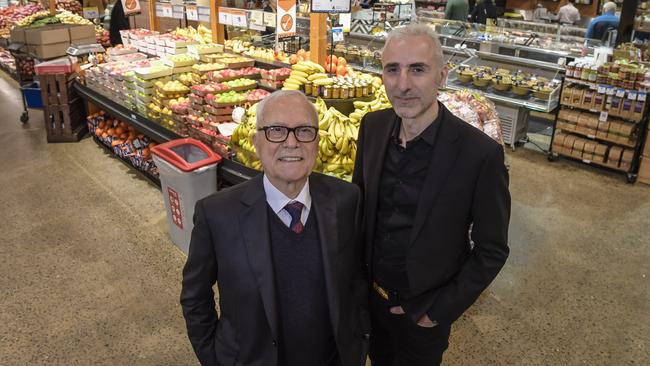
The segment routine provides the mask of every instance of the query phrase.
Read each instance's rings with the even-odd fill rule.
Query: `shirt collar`
[[[310,209],[311,205],[311,197],[309,187],[309,180],[307,180],[301,191],[295,199],[291,199],[275,187],[270,181],[264,173],[263,180],[263,184],[267,202],[273,211],[277,214],[284,209],[284,207],[288,204],[296,201],[302,203],[305,208]]]
[[[437,102],[439,108],[437,116],[435,120],[428,126],[415,138],[411,141],[415,141],[421,139],[431,146],[433,146],[435,141],[436,134],[441,121],[442,121],[445,108],[441,102]],[[397,143],[400,137],[401,119],[400,117],[396,117],[392,133],[392,140]]]

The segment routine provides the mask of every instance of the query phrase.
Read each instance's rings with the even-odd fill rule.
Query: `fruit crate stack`
[[[596,67],[590,64],[569,63],[560,99],[561,108],[558,114],[551,149],[551,157],[563,156],[626,173],[630,182],[635,181],[642,142],[647,123],[647,112],[648,108],[647,95],[650,90],[650,72],[643,65],[621,61],[616,61]]]
[[[38,76],[40,84],[47,138],[47,142],[75,142],[79,141],[86,131],[86,126],[84,122],[85,110],[82,99],[76,94],[72,88],[72,82],[76,75],[72,73],[59,73],[53,74],[45,73]]]

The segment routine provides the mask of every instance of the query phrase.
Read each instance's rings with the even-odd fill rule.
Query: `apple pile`
[[[30,58],[20,58],[18,61],[17,68],[17,72],[24,76],[29,76],[27,77],[34,75],[34,60]]]
[[[234,89],[235,88],[239,88],[255,86],[256,85],[256,81],[251,79],[243,78],[239,78],[241,79],[230,80],[232,81],[227,81],[223,84],[225,84],[230,88]]]
[[[324,67],[327,72],[333,74],[337,76],[345,76],[351,72],[351,68],[348,64],[346,59],[342,57],[338,57],[335,55],[328,55]]]
[[[8,38],[10,30],[16,23],[25,18],[44,9],[40,4],[34,3],[30,3],[23,6],[12,5],[5,8],[0,9],[0,37]]]
[[[227,85],[219,83],[210,83],[206,84],[202,84],[191,86],[191,92],[199,96],[204,97],[209,94],[224,92],[228,90],[229,88]]]
[[[225,69],[227,65],[220,63],[208,63],[204,64],[196,64],[192,66],[193,70],[196,72],[203,73],[216,70]]]
[[[293,65],[294,64],[298,63],[300,61],[305,61],[310,59],[310,52],[303,49],[299,49],[296,54],[289,56],[289,63]]]
[[[212,105],[219,104],[234,104],[243,103],[247,101],[246,93],[241,93],[233,91],[230,91],[225,93],[219,94],[210,94],[205,97],[206,101]]]
[[[103,47],[107,48],[111,46],[109,31],[100,27],[96,27],[95,30],[96,37],[97,41],[97,43],[101,44]]]
[[[261,76],[263,79],[278,80],[282,80],[288,78],[292,70],[289,68],[277,68],[279,69],[261,70]]]
[[[82,8],[81,3],[77,0],[56,0],[56,5],[57,9],[63,9],[75,14],[80,15],[82,14]]]
[[[249,91],[246,95],[247,101],[251,103],[253,103],[257,102],[261,100],[270,94],[271,93],[267,91],[262,89],[256,89]]]

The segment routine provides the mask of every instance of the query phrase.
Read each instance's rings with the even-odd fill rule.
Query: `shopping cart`
[[[10,52],[15,60],[17,74],[22,96],[23,108],[23,112],[19,120],[23,123],[28,123],[29,117],[28,108],[35,109],[43,109],[43,104],[39,82],[34,80],[34,59],[24,51],[24,45],[20,44],[12,44],[7,48]]]

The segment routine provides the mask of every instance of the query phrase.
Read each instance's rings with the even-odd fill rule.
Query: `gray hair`
[[[282,100],[297,98],[311,107],[308,110],[314,122],[318,123],[319,118],[317,109],[314,105],[301,91],[295,90],[280,90],[275,92],[274,92],[264,98],[258,105],[256,109],[256,125],[259,126],[263,124],[264,118],[264,113],[267,107],[276,108],[284,108],[291,109],[291,106],[285,106],[279,103],[277,107],[274,105]]]
[[[609,1],[611,2],[606,2],[603,6],[603,13],[613,13],[616,11],[617,7],[616,3]]]
[[[405,26],[393,29],[388,35],[384,45],[384,51],[393,39],[415,36],[424,36],[429,38],[433,44],[433,48],[432,50],[435,63],[441,67],[445,65],[441,44],[439,40],[438,35],[433,28],[425,24],[412,23]]]

